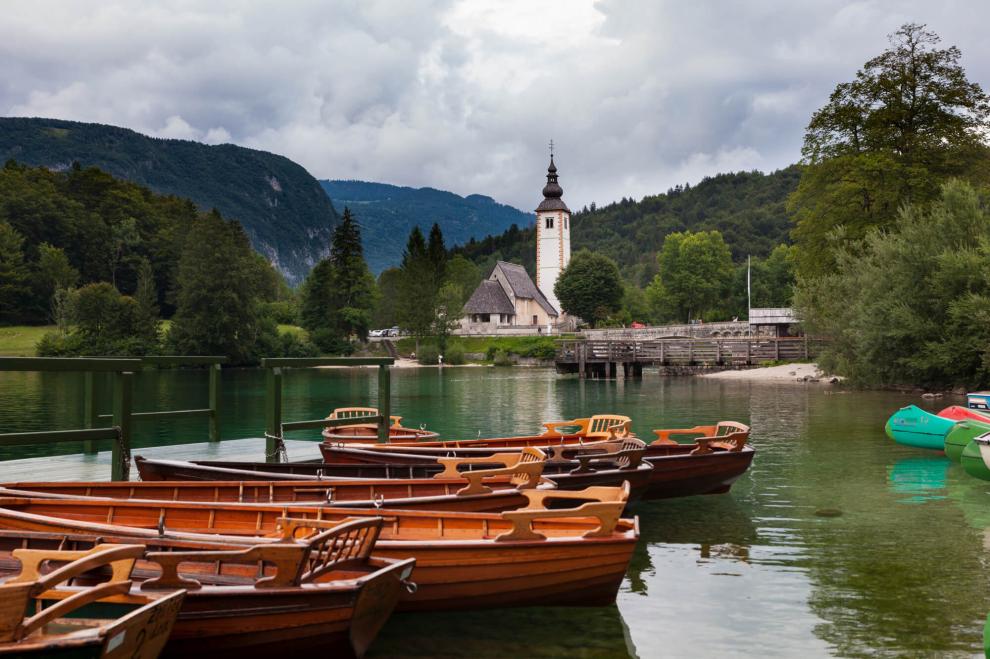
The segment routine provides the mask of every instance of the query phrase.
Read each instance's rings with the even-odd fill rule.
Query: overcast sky
[[[653,193],[721,171],[780,168],[798,160],[804,125],[838,82],[850,79],[863,63],[886,48],[886,35],[908,20],[926,23],[948,43],[960,46],[969,77],[990,89],[990,1],[907,1],[783,0],[711,1],[605,0],[298,1],[54,2],[5,2],[0,20],[0,115],[50,117],[122,125],[150,135],[234,143],[280,153],[300,163],[318,178],[351,178],[486,194],[529,211],[538,204],[547,160],[547,140],[554,139],[565,199],[572,208]]]

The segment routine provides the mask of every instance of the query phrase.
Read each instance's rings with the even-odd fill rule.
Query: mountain
[[[767,174],[758,171],[720,174],[706,178],[694,186],[678,186],[665,193],[646,197],[638,202],[626,198],[606,206],[585,208],[572,216],[572,250],[586,248],[605,254],[615,260],[626,277],[636,285],[645,286],[656,272],[656,256],[669,232],[719,229],[737,261],[753,256],[767,256],[776,244],[789,243],[790,220],[786,208],[786,199],[796,187],[800,176],[799,167],[792,166]],[[485,269],[499,259],[523,263],[532,274],[535,264],[535,230],[527,224],[525,229],[511,228],[502,234],[468,242],[451,250],[467,257]]]
[[[361,227],[365,256],[370,268],[375,274],[400,263],[409,233],[416,224],[427,234],[434,222],[439,223],[448,247],[507,231],[513,224],[525,227],[533,223],[534,217],[515,208],[498,203],[489,197],[481,195],[460,196],[450,192],[429,188],[402,187],[381,183],[347,180],[320,180],[323,188],[339,209],[348,206]]]
[[[157,192],[187,198],[205,210],[216,208],[226,217],[238,220],[242,224],[254,247],[285,275],[291,283],[299,283],[312,266],[327,253],[331,232],[338,219],[334,206],[315,179],[301,166],[282,156],[228,144],[212,146],[190,141],[153,138],[120,127],[41,118],[0,118],[0,162],[11,159],[27,164],[62,171],[77,162],[84,166],[96,166],[113,175],[148,187]]]

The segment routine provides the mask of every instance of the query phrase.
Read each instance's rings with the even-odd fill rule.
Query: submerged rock
[[[828,508],[823,508],[815,511],[815,516],[822,517],[837,517],[843,515],[842,511],[838,509]]]

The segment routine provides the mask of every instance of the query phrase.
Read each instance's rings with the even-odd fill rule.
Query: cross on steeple
[[[551,160],[553,157],[553,148],[554,146],[552,138],[549,143],[549,148]]]

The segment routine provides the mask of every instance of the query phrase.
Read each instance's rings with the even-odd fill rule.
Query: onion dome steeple
[[[558,182],[557,168],[554,163],[552,150],[550,162],[547,172],[547,182],[542,191],[544,199],[539,205],[536,211],[564,210],[570,212],[566,205],[562,200],[563,191]]]

